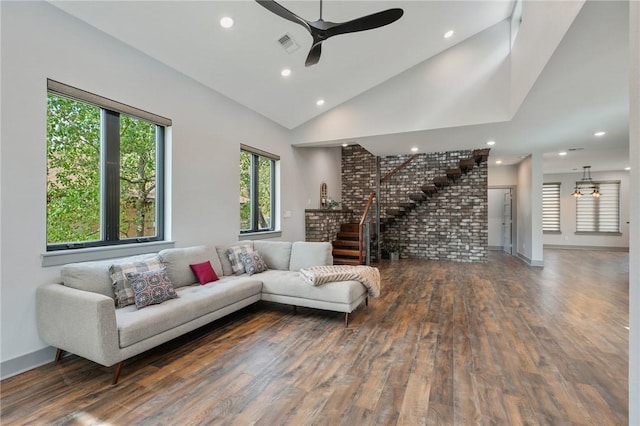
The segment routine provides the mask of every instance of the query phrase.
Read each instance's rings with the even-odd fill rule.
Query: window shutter
[[[576,232],[620,233],[620,181],[617,182],[594,182],[601,194],[599,198],[591,197],[590,191],[586,191],[584,196],[576,199]]]
[[[560,183],[543,183],[543,201],[542,205],[543,223],[543,232],[560,232]]]

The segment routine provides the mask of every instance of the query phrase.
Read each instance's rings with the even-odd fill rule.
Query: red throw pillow
[[[192,270],[198,279],[199,283],[203,285],[207,283],[219,280],[219,279],[211,265],[210,261],[206,261],[201,263],[189,265]]]

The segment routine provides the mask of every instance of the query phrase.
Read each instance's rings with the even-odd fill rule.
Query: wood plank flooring
[[[291,307],[262,302],[127,361],[118,386],[110,386],[111,370],[72,355],[61,360],[0,382],[1,425],[418,425],[624,425],[628,419],[628,252],[545,250],[545,268],[532,268],[501,252],[492,252],[486,265],[431,261],[404,260],[379,264],[383,281],[383,295],[352,313],[348,330],[344,328],[342,314],[299,307],[295,315]]]

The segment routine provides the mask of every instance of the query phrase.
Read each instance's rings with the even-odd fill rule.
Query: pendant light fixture
[[[591,177],[590,170],[591,166],[583,166],[583,175],[581,180],[576,183],[574,190],[572,194],[574,197],[579,198],[583,196],[583,190],[591,190],[591,197],[599,198],[601,194],[600,193],[597,185],[593,181]]]

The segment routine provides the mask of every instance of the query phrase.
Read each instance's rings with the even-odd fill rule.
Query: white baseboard
[[[530,266],[537,267],[544,267],[544,261],[542,260],[532,260],[530,259],[526,256],[520,253],[517,253],[517,257],[528,265]]]
[[[625,252],[629,252],[629,247],[623,247],[601,246],[593,246],[571,245],[562,245],[550,244],[546,244],[542,247],[546,248],[555,249],[582,250],[593,250],[610,251]]]
[[[54,361],[56,349],[52,347],[47,347],[37,351],[26,354],[0,363],[0,381],[40,366]]]

